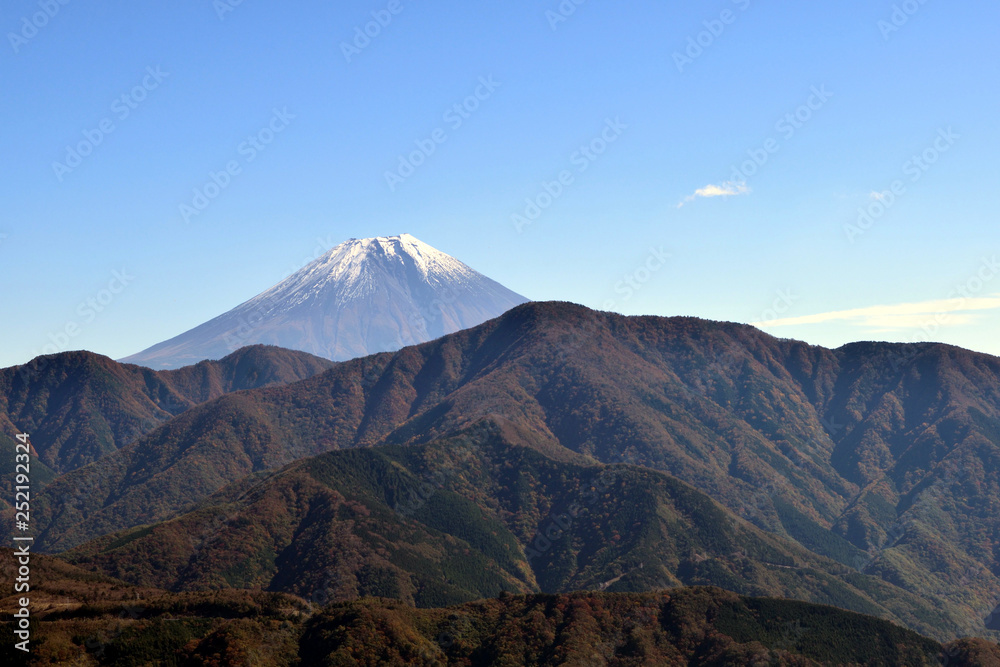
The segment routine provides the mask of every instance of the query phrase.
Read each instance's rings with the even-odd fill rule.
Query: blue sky
[[[4,316],[0,366],[16,364],[44,351],[84,348],[119,358],[186,330],[259,293],[324,250],[348,238],[409,232],[534,300],[562,299],[630,314],[693,315],[720,320],[759,322],[773,334],[834,347],[853,340],[939,340],[999,355],[1000,299],[997,158],[1000,142],[996,3],[929,0],[820,3],[713,0],[694,3],[502,2],[264,2],[260,0],[121,3],[10,0],[2,16],[0,131],[0,285]]]

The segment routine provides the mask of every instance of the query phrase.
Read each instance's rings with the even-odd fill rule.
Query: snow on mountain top
[[[211,320],[128,358],[130,362],[161,368],[179,367],[207,358],[220,358],[242,346],[259,343],[301,350],[335,360],[343,360],[427,341],[483,322],[525,302],[525,298],[407,233],[394,236],[354,239],[343,242],[276,285]]]
[[[396,236],[350,239],[338,245],[314,261],[243,305],[257,309],[264,304],[280,304],[281,310],[301,304],[322,293],[335,292],[342,302],[367,296],[379,281],[378,276],[387,274],[408,278],[403,282],[409,282],[413,279],[428,285],[466,285],[484,277],[465,264],[408,234],[404,233]]]
[[[329,273],[333,279],[339,280],[352,277],[358,266],[365,262],[377,261],[383,264],[406,263],[408,259],[419,271],[422,278],[427,279],[435,274],[438,279],[445,276],[466,278],[476,273],[463,263],[408,234],[402,234],[396,236],[359,239],[351,239],[337,246],[298,273]]]

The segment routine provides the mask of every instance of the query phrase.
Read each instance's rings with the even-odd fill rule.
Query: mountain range
[[[258,345],[243,348],[219,361],[207,361],[178,370],[155,372],[143,367],[117,363],[106,357],[88,352],[71,352],[39,357],[24,365],[0,370],[0,438],[11,440],[13,433],[29,432],[42,465],[57,473],[67,472],[97,460],[190,408],[230,392],[292,382],[310,377],[333,366],[332,362],[307,354],[275,347]]]
[[[448,255],[406,233],[396,236],[349,240],[337,246],[276,285],[227,312],[184,333],[125,358],[125,362],[145,365],[158,370],[177,368],[206,359],[218,359],[248,344],[269,344],[302,351],[333,360],[343,360],[423,342],[479,324],[527,300]]]
[[[1000,627],[1000,359],[943,344],[854,343],[834,350],[772,337],[751,326],[681,317],[627,317],[560,302],[529,302],[456,260],[406,235],[348,241],[234,310],[120,363],[86,351],[48,355],[0,372],[0,457],[14,467],[16,434],[30,432],[32,544],[44,581],[36,588],[36,628],[50,660],[108,664],[663,664],[998,664]],[[2,480],[4,521],[13,522],[13,477]],[[129,597],[145,601],[127,620],[112,615]]]
[[[247,586],[306,594],[274,574],[288,566],[310,585],[338,548],[355,554],[342,565],[348,592],[377,592],[420,604],[421,596],[453,602],[506,590],[556,593],[606,584],[607,590],[646,590],[666,585],[710,583],[749,594],[797,597],[889,617],[942,640],[968,634],[995,637],[993,610],[1000,596],[996,557],[1000,359],[941,345],[858,344],[831,350],[771,337],[749,326],[682,318],[623,317],[562,303],[530,303],[483,324],[421,345],[345,362],[299,382],[227,394],[196,406],[104,457],[55,480],[39,497],[39,547],[67,553],[77,563],[140,584],[171,588]],[[569,507],[573,493],[604,466],[630,471],[614,494],[636,502],[601,512],[610,534],[591,524],[568,543],[529,559],[537,534],[544,534],[554,507]],[[451,475],[413,457],[448,458],[446,443],[477,430],[501,452]],[[559,483],[502,475],[504,456],[516,471],[530,453]],[[191,544],[191,533],[203,525],[244,528],[253,536]],[[418,488],[444,488],[409,514],[393,487]],[[699,496],[705,514],[670,511],[677,483]],[[739,526],[710,539],[696,533],[713,525]],[[335,451],[363,447],[372,460]],[[277,497],[297,503],[276,513]],[[747,554],[747,543],[770,545]],[[148,579],[154,561],[164,573]],[[249,545],[245,553],[232,553],[236,543]]]

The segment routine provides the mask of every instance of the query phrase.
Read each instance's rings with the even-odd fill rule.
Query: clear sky
[[[0,130],[0,296],[3,314],[0,367],[23,362],[44,350],[85,348],[119,358],[189,329],[266,289],[327,248],[348,238],[410,233],[530,298],[567,300],[630,314],[684,315],[765,324],[772,334],[834,347],[853,340],[938,340],[1000,355],[1000,250],[998,164],[1000,141],[1000,5],[990,0],[912,0],[629,2],[508,0],[504,2],[198,0],[94,3],[77,0],[8,0],[2,14]]]

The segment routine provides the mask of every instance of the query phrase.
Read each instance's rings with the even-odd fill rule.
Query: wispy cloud
[[[837,322],[874,329],[881,332],[924,327],[930,321],[946,317],[948,324],[956,325],[969,324],[976,320],[973,312],[1000,309],[1000,295],[968,298],[962,297],[913,303],[874,306],[862,308],[829,312],[753,323],[754,326],[765,328]]]
[[[694,201],[698,198],[709,198],[723,196],[732,196],[748,194],[752,191],[745,182],[727,181],[718,185],[710,184],[696,190],[693,194],[686,197],[678,204],[678,209],[686,204]]]

